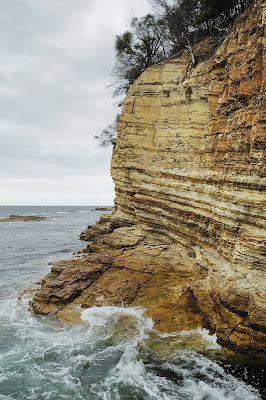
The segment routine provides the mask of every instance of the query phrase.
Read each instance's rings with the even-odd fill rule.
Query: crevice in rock
[[[219,298],[221,305],[229,311],[243,318],[244,319],[248,317],[248,313],[249,312],[240,310],[233,306],[228,304],[226,301]]]

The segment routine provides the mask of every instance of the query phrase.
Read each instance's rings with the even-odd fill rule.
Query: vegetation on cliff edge
[[[148,67],[184,50],[190,51],[192,67],[199,61],[199,56],[194,53],[194,45],[207,37],[212,37],[214,47],[219,45],[225,36],[234,19],[240,14],[251,4],[253,0],[149,0],[155,15],[149,14],[140,18],[132,18],[129,30],[116,37],[115,45],[116,55],[116,62],[111,74],[114,79],[110,86],[114,97],[124,95],[132,84]],[[110,145],[115,145],[116,129],[116,121],[103,130],[101,134],[95,136],[101,146],[106,147]]]

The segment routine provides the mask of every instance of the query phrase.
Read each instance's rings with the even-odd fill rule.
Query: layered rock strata
[[[39,314],[55,313],[65,322],[78,318],[79,307],[106,304],[127,304],[143,306],[153,318],[157,329],[168,332],[204,325],[216,332],[220,343],[236,351],[264,358],[266,345],[265,210],[265,52],[265,4],[258,0],[237,22],[216,52],[192,68],[189,54],[185,53],[180,58],[174,58],[147,69],[128,91],[118,125],[118,137],[112,160],[112,174],[116,189],[115,210],[111,216],[103,216],[98,224],[87,231],[82,237],[92,242],[80,258],[55,264],[32,303],[32,309]]]

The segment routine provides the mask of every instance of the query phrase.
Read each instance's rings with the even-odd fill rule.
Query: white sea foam
[[[115,324],[125,317],[129,317],[133,319],[142,333],[146,329],[151,330],[153,327],[153,323],[152,319],[144,316],[145,311],[141,308],[135,307],[128,307],[106,306],[100,307],[93,307],[86,309],[81,312],[81,316],[82,320],[88,322],[91,327],[98,326],[104,326],[110,323]]]
[[[69,399],[82,400],[86,398],[113,400],[124,400],[136,398],[151,400],[171,400],[175,399],[190,400],[256,400],[261,399],[256,391],[225,372],[220,365],[194,352],[184,351],[175,351],[161,359],[154,355],[150,340],[155,337],[163,343],[166,339],[154,331],[151,318],[146,318],[142,309],[131,307],[118,307],[112,306],[94,307],[81,311],[81,317],[88,325],[69,327],[65,327],[51,319],[34,317],[27,310],[27,300],[19,306],[13,299],[0,304],[0,319],[8,331],[8,341],[6,350],[1,352],[0,363],[0,375],[2,380],[0,387],[1,400],[28,400]],[[189,335],[189,332],[179,332],[179,339]],[[12,398],[8,397],[8,391],[13,387]],[[208,332],[198,332],[209,339]],[[26,378],[27,386],[22,384]]]
[[[192,336],[195,334],[196,334],[200,335],[205,342],[209,344],[206,347],[206,349],[210,349],[215,350],[221,349],[221,347],[217,342],[217,335],[215,334],[210,334],[210,333],[207,329],[203,328],[196,328],[198,329],[187,331],[181,331],[177,334],[180,336]]]
[[[143,310],[138,308],[120,307],[95,307],[82,311],[81,315],[83,320],[88,322],[91,330],[95,327],[103,327],[111,324],[115,325],[122,324],[124,317],[130,317],[135,321],[131,327],[135,330],[135,336],[115,345],[123,351],[116,365],[110,369],[107,378],[91,386],[92,393],[100,398],[108,400],[119,399],[126,399],[118,388],[131,388],[132,393],[140,393],[144,399],[172,400],[170,399],[221,400],[256,400],[260,398],[256,391],[225,372],[218,364],[194,352],[184,351],[176,351],[169,356],[170,362],[160,364],[160,368],[165,372],[165,376],[158,376],[152,369],[156,370],[156,364],[151,364],[148,373],[140,348],[153,330],[153,324],[151,318],[145,318]],[[211,336],[206,329],[198,329],[194,331],[175,332],[171,334],[157,335],[166,337],[199,335],[209,343],[209,348],[215,349],[219,348],[216,342],[216,335]],[[178,378],[178,383],[166,378],[169,372],[175,373]]]
[[[18,230],[14,225],[0,226],[4,233],[0,240],[2,262],[1,269],[0,316],[0,400],[123,400],[139,399],[144,400],[233,400],[260,400],[258,392],[224,371],[220,365],[194,351],[183,350],[184,348],[197,349],[198,342],[203,348],[216,348],[215,336],[209,336],[207,331],[174,332],[169,334],[160,334],[154,330],[152,320],[144,316],[144,311],[138,308],[122,307],[95,307],[82,311],[83,324],[71,327],[62,325],[51,317],[35,317],[28,310],[29,296],[24,296],[21,300],[17,301],[17,292],[28,286],[28,282],[36,281],[48,271],[47,262],[58,259],[60,249],[67,249],[71,247],[77,235],[87,224],[91,224],[96,214],[76,214],[77,218],[72,218],[76,208],[67,216],[67,210],[58,210],[66,216],[59,220],[52,218],[47,226],[34,225]],[[24,215],[25,209],[10,209],[9,214]],[[47,208],[40,208],[33,211],[46,212]],[[54,214],[58,209],[51,208],[50,214]],[[74,226],[73,230],[69,228],[70,224]],[[78,249],[81,244],[75,242]]]
[[[14,400],[14,398],[10,396],[1,395],[0,393],[0,400]]]

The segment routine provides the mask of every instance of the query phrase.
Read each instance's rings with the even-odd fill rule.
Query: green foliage
[[[157,18],[153,15],[149,14],[139,19],[137,18],[132,18],[130,28],[131,26],[131,32],[127,31],[121,35],[117,36],[115,44],[116,56],[116,63],[111,75],[116,79],[112,85],[113,89],[113,95],[116,96],[126,91],[129,87],[140,75],[148,67],[166,58],[167,54],[165,35],[167,28],[164,21]]]
[[[149,0],[155,10],[155,15],[149,14],[141,18],[132,18],[129,30],[116,37],[115,45],[116,55],[116,62],[112,72],[115,81],[109,86],[113,89],[114,97],[125,93],[133,82],[138,78],[145,69],[158,62],[183,49],[190,51],[192,66],[197,62],[193,52],[193,46],[206,36],[210,36],[216,40],[217,44],[222,40],[235,17],[240,14],[251,4],[252,0]],[[99,142],[101,147],[105,147],[116,144],[116,129],[117,121],[116,121],[101,132],[101,136],[94,136]]]
[[[160,14],[167,22],[171,40],[182,47],[185,47],[188,38],[191,44],[196,41],[207,35],[214,35],[226,29],[232,22],[235,17],[241,13],[251,4],[252,0],[177,0],[173,1],[165,0],[150,0],[151,3]]]
[[[117,125],[117,121],[119,116],[117,114],[116,120],[106,128],[102,130],[101,134],[99,136],[97,135],[94,136],[95,139],[99,141],[99,146],[102,147],[108,147],[111,145],[114,147],[116,144],[116,139]]]
[[[124,53],[128,54],[132,54],[132,35],[129,31],[126,32],[120,36],[118,36],[116,37],[115,48],[117,52],[117,56],[118,56]]]
[[[193,51],[193,45],[206,36],[210,35],[221,39],[235,16],[241,13],[251,2],[251,0],[156,0],[150,0],[156,12],[156,15],[148,14],[140,19],[136,18],[132,18],[129,30],[116,37],[115,45],[116,55],[116,62],[112,72],[115,81],[111,84],[114,97],[125,93],[133,82],[138,78],[145,69],[156,63],[157,63],[182,49],[188,49],[191,55],[192,64],[197,63]]]

